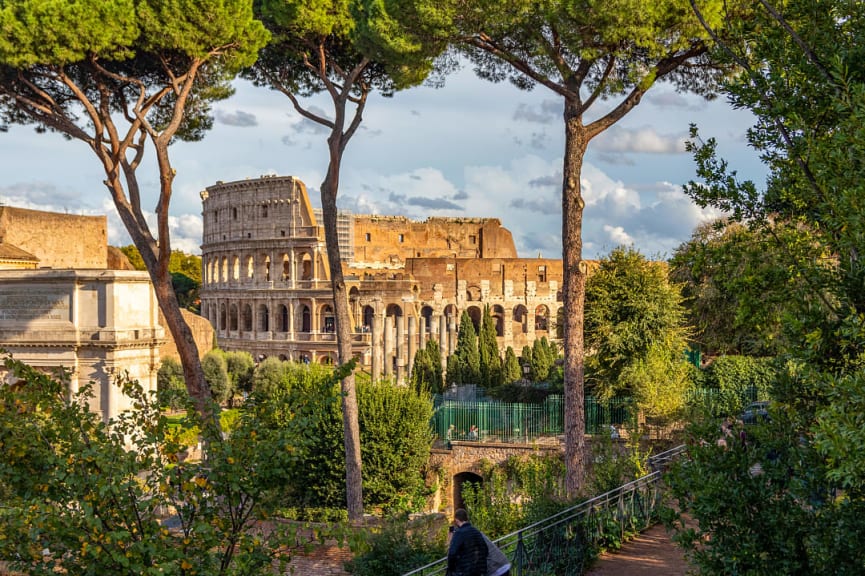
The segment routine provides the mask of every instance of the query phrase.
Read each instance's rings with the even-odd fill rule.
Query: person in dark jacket
[[[487,560],[488,548],[481,532],[470,524],[466,510],[458,508],[454,515],[456,528],[453,533],[448,553],[448,563],[447,576],[485,576],[487,569]]]

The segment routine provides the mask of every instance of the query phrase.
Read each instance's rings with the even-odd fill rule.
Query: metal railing
[[[621,542],[627,534],[641,531],[655,524],[662,497],[661,473],[667,463],[685,450],[683,445],[649,458],[649,465],[655,471],[625,485],[560,512],[543,520],[493,541],[511,560],[513,576],[580,576],[602,548],[614,541]],[[444,576],[448,559],[444,558],[403,574],[403,576]]]
[[[532,443],[544,437],[555,437],[564,434],[564,405],[562,396],[551,395],[541,404],[510,403],[486,400],[478,401],[455,401],[436,398],[432,425],[435,432],[444,441],[465,440],[483,442],[498,442],[515,444]],[[630,419],[631,403],[629,398],[617,398],[601,401],[587,396],[584,400],[585,418],[585,430],[586,434],[609,433],[609,425],[625,423]]]

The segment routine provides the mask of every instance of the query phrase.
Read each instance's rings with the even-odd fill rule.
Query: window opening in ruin
[[[545,305],[541,305],[536,308],[535,317],[535,331],[547,331],[548,329],[549,314],[548,310]]]
[[[260,305],[258,310],[259,324],[259,330],[265,332],[269,331],[269,311],[266,305]]]
[[[247,238],[250,239],[251,239],[251,233],[247,233]]]
[[[301,332],[307,333],[311,331],[311,318],[310,311],[308,307],[304,305],[302,308],[301,319]]]
[[[285,281],[290,278],[290,262],[287,255],[283,256],[282,276],[282,280]]]
[[[547,278],[546,273],[546,266],[544,265],[540,265],[542,266],[538,266],[538,282],[541,283],[545,283]]]
[[[372,241],[371,240],[371,233],[366,233],[365,236],[365,240],[368,242]]]
[[[285,235],[286,235],[284,230],[281,230],[281,237],[285,237]]]
[[[233,208],[232,209],[232,217],[235,221],[237,218],[237,208],[235,207]]]
[[[404,241],[404,236],[403,234],[399,234],[398,237],[398,241],[401,243],[405,242]]]
[[[477,244],[477,236],[475,235],[470,235],[469,238],[470,244],[475,245]]]
[[[268,206],[266,205],[262,205],[262,216],[263,218],[267,218],[268,216]]]
[[[288,332],[289,322],[288,314],[288,310],[287,306],[283,305],[280,308],[280,322],[279,331],[285,333],[283,332]]]

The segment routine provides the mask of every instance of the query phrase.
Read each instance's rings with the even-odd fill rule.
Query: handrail
[[[649,528],[654,522],[655,511],[660,502],[660,489],[661,469],[674,458],[682,453],[686,447],[682,445],[649,458],[649,464],[655,471],[610,491],[568,508],[493,541],[511,559],[513,576],[523,576],[542,566],[546,566],[550,573],[565,576],[578,576],[595,548],[609,535],[599,525],[610,520],[618,521],[622,536],[628,530]],[[402,576],[436,576],[445,574],[448,559],[443,558],[406,573]]]

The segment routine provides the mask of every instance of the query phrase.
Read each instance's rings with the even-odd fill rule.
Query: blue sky
[[[520,256],[561,257],[561,162],[564,143],[561,99],[542,87],[526,93],[507,83],[493,84],[475,78],[469,66],[448,78],[443,88],[421,87],[398,93],[392,98],[372,97],[367,106],[362,127],[346,148],[338,205],[358,214],[404,215],[418,220],[431,216],[497,217],[512,232]],[[671,86],[659,83],[625,119],[590,143],[581,179],[586,200],[583,231],[585,257],[596,259],[622,243],[632,245],[647,256],[665,258],[689,236],[697,224],[718,215],[698,209],[681,191],[681,185],[696,177],[693,160],[683,147],[690,123],[699,125],[702,137],[716,137],[720,152],[743,177],[762,181],[765,172],[754,152],[746,147],[745,133],[752,120],[747,112],[733,110],[722,98],[708,102],[697,96],[676,93]],[[326,168],[326,134],[322,128],[298,116],[284,95],[237,81],[235,96],[215,105],[215,125],[202,142],[173,145],[172,160],[177,172],[172,208],[172,247],[198,253],[202,230],[200,191],[218,180],[231,181],[271,174],[299,176],[307,185],[313,204],[318,205],[318,189]],[[110,244],[130,243],[105,191],[100,163],[83,143],[66,140],[55,134],[36,134],[31,126],[15,127],[0,136],[0,204],[81,214],[108,214]],[[144,189],[156,190],[158,182],[154,164],[144,163],[138,174]],[[316,99],[307,102],[327,114],[329,100]],[[155,194],[144,203],[149,210],[155,209]],[[599,111],[609,104],[598,101]]]

